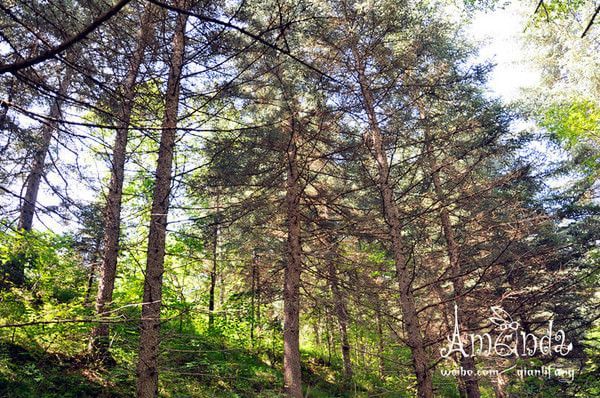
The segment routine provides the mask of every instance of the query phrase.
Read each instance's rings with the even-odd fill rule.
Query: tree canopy
[[[476,61],[480,47],[469,34],[469,21],[508,6],[496,1],[214,0],[6,0],[0,6],[0,395],[10,397],[378,397],[589,397],[598,395],[598,317],[600,109],[597,2],[549,0],[511,3],[523,24],[517,34],[526,44],[521,53],[540,79],[510,103],[488,90],[494,63]]]

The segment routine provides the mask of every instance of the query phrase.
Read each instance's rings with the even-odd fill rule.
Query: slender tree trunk
[[[251,306],[250,323],[251,321],[250,330],[250,336],[252,348],[254,349],[255,343],[255,333],[254,335],[256,321],[255,316],[256,312],[255,308],[256,304],[257,282],[257,261],[256,252],[253,255],[251,266],[252,266],[251,271]]]
[[[450,219],[450,214],[448,208],[449,203],[441,182],[439,173],[440,169],[435,158],[434,149],[432,145],[432,138],[428,127],[425,125],[425,158],[429,169],[428,171],[431,176],[436,197],[441,207],[440,217],[443,233],[446,243],[447,255],[449,260],[452,276],[453,296],[458,309],[458,315],[460,319],[467,319],[464,309],[464,299],[463,295],[464,287],[464,281],[461,274],[460,255],[460,249],[456,240],[454,228]],[[461,375],[459,385],[464,386],[464,393],[467,398],[480,398],[480,393],[476,371],[474,358],[460,355],[459,362],[463,369],[470,371],[471,375]],[[424,112],[420,108],[421,120],[426,122]],[[453,309],[450,305],[446,305],[448,313],[454,313]]]
[[[377,350],[378,356],[379,374],[381,379],[383,379],[385,375],[385,364],[384,351],[383,328],[381,316],[381,305],[379,297],[377,297],[377,304],[376,319],[377,323],[378,345]]]
[[[494,390],[495,398],[508,398],[509,396],[506,390],[507,379],[505,375],[504,374],[501,374],[497,375],[496,380],[492,381],[493,388]]]
[[[453,326],[454,318],[454,307],[452,303],[446,302],[449,296],[448,295],[440,284],[434,284],[433,288],[440,302],[444,302],[443,306],[445,310],[442,315],[443,321],[445,326],[448,331],[452,330]],[[465,377],[461,375],[456,376],[458,393],[460,398],[467,398],[467,390],[465,382]],[[461,357],[460,353],[456,353],[450,357],[454,363],[457,367],[462,366],[464,367],[461,362]]]
[[[317,319],[313,324],[314,343],[317,350],[320,350],[321,342],[321,336],[319,324],[320,322],[320,312],[317,311]]]
[[[142,315],[140,326],[140,339],[139,358],[137,368],[137,398],[154,398],[158,396],[158,360],[160,337],[160,314],[162,295],[162,287],[164,268],[165,244],[169,203],[169,197],[172,179],[172,164],[176,135],[178,111],[185,46],[185,28],[187,20],[187,15],[179,14],[176,22],[165,101],[165,114],[162,126],[162,131],[157,164],[156,177],[151,214],[144,288]],[[185,1],[178,0],[176,6],[185,8]]]
[[[136,45],[126,77],[121,86],[122,94],[116,129],[116,133],[112,156],[111,175],[104,218],[103,253],[96,299],[96,313],[100,319],[106,318],[111,305],[115,281],[119,248],[121,208],[128,130],[135,98],[136,82],[141,64],[143,63],[145,51],[153,36],[155,21],[155,8],[152,4],[148,4],[142,17]],[[99,323],[91,332],[89,351],[92,356],[103,360],[109,357],[108,349],[109,327],[108,323]]]
[[[346,381],[351,380],[353,374],[350,351],[351,349],[349,341],[347,329],[348,325],[348,313],[345,300],[339,286],[339,281],[333,260],[328,261],[328,269],[330,288],[332,293],[335,312],[337,317],[340,334],[342,356],[344,368],[344,374]]]
[[[331,291],[333,303],[333,308],[337,319],[340,337],[345,382],[350,382],[353,374],[351,356],[351,348],[348,336],[348,324],[349,320],[346,302],[340,286],[339,280],[335,264],[335,260],[337,252],[337,242],[329,235],[328,226],[330,224],[328,208],[325,206],[318,210],[320,218],[319,224],[323,231],[325,231],[324,241],[329,255],[327,259],[327,270],[329,286]]]
[[[15,84],[15,78],[11,79],[8,87],[8,91],[7,95],[6,102],[2,101],[0,108],[0,132],[4,131],[6,128],[5,124],[7,119],[9,105],[12,101],[14,92]],[[2,153],[0,150],[0,154]]]
[[[212,267],[210,274],[209,300],[208,308],[209,314],[208,324],[210,329],[214,328],[214,321],[215,299],[215,293],[217,278],[218,267],[216,255],[217,257],[216,249],[218,238],[218,230],[216,227],[213,232]]]
[[[94,261],[90,263],[90,271],[89,271],[87,283],[86,290],[84,298],[84,304],[83,302],[84,307],[91,307],[91,295],[93,284],[94,279],[96,271],[97,262],[95,259]]]
[[[67,67],[65,71],[60,84],[57,98],[54,99],[49,111],[49,120],[43,125],[39,142],[36,143],[36,148],[34,153],[30,172],[26,180],[26,187],[25,194],[20,212],[19,229],[31,232],[40,183],[45,171],[45,161],[52,139],[54,133],[56,133],[62,113],[61,108],[64,101],[63,98],[68,94],[68,90],[73,77],[73,71]]]
[[[325,308],[326,316],[325,324],[326,328],[327,347],[328,351],[328,355],[327,366],[331,365],[332,357],[333,336],[331,332],[331,316],[328,308]]]
[[[412,291],[412,281],[414,276],[410,270],[407,257],[407,251],[401,233],[401,222],[390,177],[390,169],[383,142],[383,137],[377,117],[374,100],[364,73],[364,64],[355,50],[354,55],[357,64],[358,76],[365,111],[367,115],[370,129],[370,149],[378,168],[378,186],[383,202],[383,213],[389,228],[395,265],[399,288],[399,299],[403,317],[404,328],[406,335],[406,341],[411,351],[413,365],[417,381],[418,397],[423,398],[433,398],[433,389],[431,373],[429,369],[424,339],[420,329],[414,295]]]
[[[214,219],[214,225],[212,233],[213,242],[212,243],[212,268],[210,274],[209,303],[209,329],[212,329],[214,325],[215,296],[215,294],[218,272],[218,255],[219,233],[219,196],[217,193],[216,206],[216,215]]]
[[[287,159],[288,165],[286,195],[287,221],[288,230],[287,243],[287,263],[284,276],[284,384],[287,397],[292,398],[302,398],[301,377],[301,362],[299,344],[300,277],[301,273],[300,212],[299,207],[301,191],[299,170],[297,162],[297,143],[298,139],[294,117],[291,119],[291,135],[287,151]]]
[[[255,344],[255,340],[259,339],[260,335],[260,308],[261,304],[260,289],[261,284],[260,277],[259,257],[257,252],[255,251],[253,255],[252,264],[252,299],[251,330],[251,342],[254,349]]]
[[[29,232],[32,228],[41,180],[45,172],[45,160],[52,141],[53,134],[58,131],[59,121],[62,115],[61,108],[64,102],[63,98],[68,94],[68,90],[72,80],[73,75],[73,71],[67,67],[61,80],[58,91],[58,95],[52,102],[49,112],[49,120],[42,126],[39,141],[35,143],[32,161],[29,173],[25,181],[25,194],[21,204],[18,228],[20,231]],[[0,290],[4,289],[7,281],[16,286],[22,286],[25,281],[25,271],[24,267],[25,261],[22,254],[19,254],[17,258],[5,265],[2,274],[2,281],[0,284]],[[4,125],[7,117],[8,105],[2,109],[2,125]],[[12,86],[9,95],[12,95]]]
[[[96,238],[94,245],[94,249],[92,257],[90,263],[90,271],[88,277],[87,285],[85,294],[84,299],[84,307],[88,307],[91,306],[91,298],[93,285],[99,258],[100,245],[100,241]]]
[[[256,319],[257,337],[260,341],[261,329],[261,281],[260,264],[260,260],[257,256],[255,261],[256,271],[256,286]]]
[[[366,345],[365,341],[364,332],[360,332],[360,336],[358,338],[357,346],[359,347],[358,351],[360,352],[361,360],[361,365],[363,369],[367,369],[366,352]]]
[[[217,276],[219,281],[219,306],[222,308],[225,302],[225,293],[226,291],[225,286],[226,286],[224,269],[223,269],[225,264],[223,263],[222,262],[220,272],[217,272]],[[223,314],[226,316],[226,313]]]

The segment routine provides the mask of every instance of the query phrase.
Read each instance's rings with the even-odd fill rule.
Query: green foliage
[[[444,12],[433,12],[439,2],[387,2],[241,2],[233,20],[279,46],[285,46],[289,54],[276,53],[238,34],[230,44],[216,39],[231,32],[210,33],[199,20],[189,30],[189,67],[185,72],[177,145],[161,302],[160,395],[167,397],[280,397],[282,388],[282,280],[286,263],[285,244],[289,217],[283,199],[289,180],[290,130],[300,135],[298,150],[303,197],[299,200],[302,242],[301,339],[304,392],[307,397],[411,397],[416,395],[411,353],[402,332],[403,310],[397,283],[403,267],[414,273],[408,290],[414,292],[428,351],[434,352],[445,331],[442,303],[450,302],[452,270],[448,265],[446,225],[441,227],[437,215],[446,209],[460,248],[459,268],[468,284],[465,300],[477,321],[479,307],[493,302],[516,303],[525,311],[574,314],[572,328],[584,331],[589,292],[597,285],[597,275],[584,273],[598,264],[598,250],[589,246],[599,236],[593,217],[579,217],[573,228],[563,231],[550,218],[535,198],[537,185],[529,179],[529,167],[520,168],[513,150],[524,143],[508,137],[512,114],[482,94],[487,66],[471,66],[473,51]],[[102,232],[102,206],[92,206],[78,216],[85,227],[77,237],[46,232],[0,232],[0,263],[6,276],[23,268],[25,284],[3,283],[0,289],[0,396],[19,397],[133,396],[134,392],[149,215],[155,183],[154,168],[164,105],[165,42],[171,23],[165,19],[140,72],[131,122],[121,218],[123,232],[111,311],[110,350],[116,365],[109,370],[84,358],[90,329],[95,323],[89,298],[95,291],[86,255],[99,257]],[[600,110],[594,99],[569,101],[562,98],[539,114],[542,126],[575,155],[575,160],[590,174],[598,171]],[[375,143],[365,123],[363,83],[353,75],[362,68],[372,88],[391,170],[386,178],[395,190],[407,263],[397,265],[390,252],[390,221],[381,216],[380,182],[368,152]],[[353,379],[344,379],[338,330],[331,274],[324,272],[323,265],[333,264],[347,309]],[[591,397],[598,392],[598,328],[588,333],[587,372],[577,379]],[[115,124],[121,115],[121,98],[89,96],[100,112],[81,115],[89,123]],[[570,12],[584,3],[548,0],[532,20],[538,29],[546,19],[564,23]],[[533,377],[510,385],[515,396],[559,396],[560,386]],[[115,42],[118,60],[127,70],[129,40],[99,28]],[[457,398],[456,381],[434,375],[438,395]],[[214,325],[208,327],[208,290],[213,264],[216,282]],[[92,149],[100,153],[112,140],[114,129],[95,127],[91,135],[102,143]],[[334,77],[331,82],[290,58],[296,54]],[[563,80],[562,47],[552,44],[557,80]],[[463,0],[468,10],[494,8],[496,0]],[[231,45],[231,63],[203,52]],[[555,278],[555,269],[573,274],[579,291]],[[114,77],[109,63],[102,65],[108,89]],[[437,160],[441,186],[435,187],[432,171]],[[318,222],[324,206],[335,221]],[[224,15],[215,3],[203,11]],[[554,300],[562,302],[558,310],[545,304]],[[489,385],[482,379],[482,389],[491,397]],[[550,291],[527,293],[545,285]],[[254,285],[260,279],[260,299]]]
[[[584,369],[577,377],[577,385],[581,386],[580,392],[579,390],[576,396],[581,398],[585,397],[600,396],[600,326],[596,325],[587,334],[584,343],[586,353],[588,356]]]
[[[600,107],[590,100],[576,100],[570,103],[555,104],[548,108],[542,116],[541,123],[542,127],[546,128],[558,140],[565,143],[569,147],[573,147],[584,141],[595,141],[597,145],[600,145]]]
[[[0,293],[0,327],[0,358],[0,395],[17,398],[35,396],[46,398],[71,397],[127,397],[133,394],[135,382],[133,369],[137,358],[138,332],[134,325],[140,314],[139,306],[126,304],[138,302],[143,280],[137,266],[144,258],[134,259],[133,253],[123,254],[120,260],[120,275],[114,297],[116,308],[115,319],[124,320],[112,325],[111,352],[117,365],[110,369],[99,368],[85,359],[86,342],[93,323],[84,321],[92,316],[91,308],[83,306],[88,270],[82,267],[77,245],[70,235],[58,235],[48,232],[33,232],[26,235],[3,231],[0,249],[3,261],[26,261],[27,287],[11,288]],[[169,276],[166,280],[163,333],[164,370],[161,374],[161,397],[280,397],[282,386],[281,358],[282,354],[281,324],[263,312],[262,322],[257,327],[254,348],[250,349],[249,329],[252,322],[249,292],[231,293],[215,317],[215,326],[211,331],[206,329],[206,318],[197,316],[207,306],[204,300],[198,301],[180,289],[198,270],[188,262],[188,255],[201,254],[206,249],[200,240],[184,235],[168,241],[168,250],[172,255],[168,260]],[[383,384],[376,378],[369,378],[368,372],[357,372],[356,394],[344,389],[338,381],[342,379],[342,363],[337,357],[329,365],[316,353],[305,351],[303,355],[303,371],[307,397],[367,397],[370,390],[377,391]],[[386,381],[386,388],[406,388],[411,381],[399,382],[395,375]],[[406,348],[401,348],[403,357],[408,361]],[[397,397],[405,395],[388,394],[382,396]],[[376,254],[381,262],[384,254]]]
[[[0,342],[0,396],[8,398],[33,397],[48,398],[76,398],[97,397],[101,392],[101,387],[86,379],[80,374],[73,372],[72,363],[64,362],[63,358],[51,357],[39,351],[27,351],[18,346]],[[118,396],[115,392],[114,397]]]
[[[573,17],[573,13],[577,12],[580,8],[586,4],[587,0],[544,0],[543,2],[537,10],[535,17],[538,22],[549,22],[558,19],[565,19]]]
[[[591,100],[576,100],[566,103],[559,103],[549,106],[542,114],[540,118],[540,125],[545,128],[553,139],[569,150],[575,163],[583,172],[587,176],[595,180],[600,169],[600,107]]]
[[[65,353],[76,353],[81,347],[84,340],[80,338],[87,329],[80,325],[71,325],[64,323],[53,323],[57,319],[70,319],[83,317],[90,313],[83,305],[83,300],[86,276],[86,271],[81,265],[81,260],[73,247],[72,237],[58,235],[48,232],[15,233],[9,232],[0,232],[0,244],[1,262],[20,261],[25,268],[26,284],[23,288],[14,287],[0,291],[0,319],[2,324],[32,324],[26,328],[0,328],[0,336],[10,335],[11,341],[21,342],[27,346],[43,345],[49,348],[56,345]],[[75,338],[76,343],[69,342],[69,338]]]
[[[24,269],[28,287],[27,292],[33,296],[41,303],[68,304],[74,302],[82,293],[85,277],[85,270],[79,265],[81,261],[77,253],[73,248],[75,245],[71,235],[57,235],[50,232],[35,232],[0,232],[0,263],[4,264],[11,263],[20,263]]]

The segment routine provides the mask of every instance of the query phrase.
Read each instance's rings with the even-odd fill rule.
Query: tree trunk
[[[319,323],[320,321],[320,312],[317,311],[317,320],[312,324],[313,328],[314,342],[316,349],[320,351],[321,341],[321,336]]]
[[[251,323],[250,337],[251,337],[252,346],[254,349],[255,343],[255,339],[259,339],[260,327],[260,308],[261,304],[260,291],[260,276],[259,259],[258,255],[256,251],[254,251],[252,262],[252,282]]]
[[[62,113],[61,108],[73,77],[73,70],[67,67],[65,71],[59,87],[58,96],[54,99],[49,111],[49,120],[43,125],[40,140],[36,144],[31,169],[26,181],[26,190],[20,212],[19,227],[20,230],[31,231],[33,222],[40,183],[45,171],[45,161],[52,139],[53,134],[56,133]]]
[[[508,398],[509,396],[507,392],[506,391],[507,380],[505,375],[504,374],[501,374],[497,375],[496,380],[492,381],[493,388],[494,390],[495,398]]]
[[[287,397],[294,398],[302,398],[301,379],[301,363],[299,345],[299,319],[301,259],[300,226],[299,204],[300,200],[300,190],[299,171],[297,161],[297,140],[298,140],[294,118],[292,116],[291,127],[291,136],[287,151],[287,160],[288,164],[286,194],[287,220],[288,233],[287,240],[287,263],[284,276],[284,386]]]
[[[260,341],[261,327],[261,280],[260,265],[260,261],[257,256],[255,266],[256,264],[256,292],[256,319],[257,337]]]
[[[256,303],[257,281],[257,261],[256,252],[253,255],[251,266],[252,266],[251,271],[251,299],[250,330],[250,335],[251,345],[254,350],[255,344],[255,337],[254,333],[255,327],[255,316],[256,312],[255,307]]]
[[[320,218],[318,224],[324,232],[324,236],[323,240],[328,254],[327,263],[327,271],[329,286],[331,291],[334,311],[338,324],[344,370],[344,378],[346,383],[350,382],[353,374],[351,356],[351,349],[348,336],[348,312],[346,302],[343,293],[341,289],[335,264],[335,259],[338,252],[337,242],[331,236],[331,222],[329,219],[329,212],[327,206],[319,206],[317,210]]]
[[[378,359],[379,375],[382,380],[385,376],[385,364],[384,351],[383,328],[381,316],[381,303],[379,297],[376,298],[377,302],[376,318],[377,324],[378,344],[377,351],[378,355]]]
[[[332,355],[333,337],[331,331],[331,316],[328,308],[326,306],[325,311],[326,318],[325,320],[326,332],[327,344],[328,354],[327,365],[330,366],[331,364],[332,359]]]
[[[37,198],[41,181],[45,171],[45,161],[52,140],[53,134],[58,131],[59,121],[62,115],[61,108],[73,77],[73,71],[67,67],[59,85],[58,95],[52,102],[49,112],[49,120],[44,123],[41,129],[41,135],[39,141],[34,143],[34,151],[30,170],[25,182],[25,193],[21,205],[18,227],[19,231],[23,231],[27,232],[31,231],[36,208]],[[2,280],[0,284],[0,290],[3,290],[7,285],[7,281],[16,286],[22,286],[25,282],[25,271],[24,267],[25,261],[20,253],[15,260],[11,261],[3,267],[2,274]],[[7,119],[8,105],[3,104],[2,117],[1,123],[3,127]],[[12,86],[8,97],[12,96]]]
[[[116,272],[119,247],[121,206],[128,133],[132,110],[134,105],[136,82],[140,67],[143,62],[145,50],[152,38],[155,22],[155,8],[152,4],[148,4],[145,9],[141,21],[135,50],[132,57],[128,72],[121,86],[122,95],[116,128],[116,133],[113,151],[110,182],[104,218],[103,253],[96,300],[96,314],[101,320],[107,317],[112,301]],[[89,351],[92,356],[103,360],[108,358],[109,324],[100,322],[91,332]]]
[[[218,243],[218,228],[215,228],[213,232],[213,250],[212,268],[210,274],[209,301],[208,308],[209,315],[208,321],[209,329],[213,329],[214,325],[215,295],[218,268],[217,262],[217,252],[216,248]]]
[[[212,269],[210,273],[209,303],[209,329],[213,329],[214,324],[215,296],[216,282],[217,282],[218,268],[218,255],[219,233],[219,196],[217,193],[216,208],[216,215],[214,219],[214,225],[212,233],[213,242],[212,243]]]
[[[225,264],[223,263],[222,262],[220,272],[217,273],[218,278],[219,282],[219,306],[223,308],[225,301],[225,294],[226,290],[225,287],[226,285],[224,269],[223,269]],[[223,314],[226,315],[226,313]]]
[[[6,102],[2,101],[0,108],[0,132],[4,131],[6,128],[5,124],[8,116],[8,112],[9,106],[13,99],[14,90],[15,86],[15,79],[11,79],[7,91],[7,95]],[[2,151],[0,151],[0,154],[2,154]]]
[[[85,295],[84,298],[84,307],[91,307],[91,299],[92,291],[94,280],[96,276],[96,271],[99,259],[100,243],[99,239],[95,239],[94,246],[94,250],[92,256],[91,255],[90,268]]]
[[[165,111],[158,157],[149,233],[143,300],[142,314],[140,326],[140,339],[139,358],[137,368],[137,398],[154,398],[158,396],[158,360],[160,337],[160,316],[167,222],[167,218],[172,178],[172,163],[175,144],[181,79],[185,47],[185,28],[187,20],[187,15],[179,13],[176,23],[165,100]],[[185,1],[177,1],[176,6],[185,7]]]
[[[344,370],[344,374],[346,381],[351,381],[353,373],[350,352],[350,347],[347,329],[348,323],[348,315],[346,303],[340,289],[337,274],[333,260],[332,259],[328,261],[328,273],[331,291],[334,305],[334,309],[337,317],[340,334],[341,347]]]
[[[439,174],[440,168],[433,153],[432,138],[427,126],[424,126],[425,134],[425,158],[429,169],[428,171],[431,176],[436,197],[441,207],[440,217],[443,233],[446,243],[447,255],[449,260],[452,277],[453,295],[457,307],[459,319],[467,319],[463,310],[464,297],[463,299],[464,281],[461,274],[460,255],[460,249],[456,240],[454,228],[451,222],[448,207],[448,199],[443,189]],[[471,371],[471,376],[461,374],[459,384],[464,387],[464,392],[467,398],[480,398],[480,393],[476,371],[474,358],[460,355],[459,361],[462,368]],[[419,107],[421,121],[425,121],[425,115],[420,105]],[[446,305],[447,313],[454,313],[453,309],[451,305]]]
[[[417,381],[418,397],[423,398],[433,398],[433,389],[431,373],[429,369],[424,340],[420,328],[414,296],[412,290],[412,281],[414,276],[408,267],[407,252],[401,233],[401,222],[392,184],[389,180],[390,172],[387,156],[382,142],[383,138],[375,110],[375,103],[364,73],[364,65],[358,54],[354,50],[354,56],[357,63],[358,77],[365,111],[368,118],[370,132],[369,136],[371,151],[377,165],[378,173],[378,186],[383,202],[383,213],[390,232],[393,253],[399,288],[399,299],[403,317],[404,328],[406,335],[406,342],[411,351],[413,365]]]
[[[89,271],[87,283],[86,290],[83,303],[84,307],[91,307],[91,294],[95,276],[97,263],[98,262],[94,261],[90,263],[90,269]]]

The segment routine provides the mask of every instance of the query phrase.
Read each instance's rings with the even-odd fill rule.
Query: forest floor
[[[213,338],[202,342],[199,338],[191,344],[196,346],[191,349],[189,339],[184,349],[173,343],[163,348],[163,354],[169,356],[161,370],[160,397],[178,397],[223,398],[228,397],[280,397],[282,384],[280,356],[268,350],[260,353],[237,348],[228,348],[224,340],[215,346]],[[12,398],[31,397],[41,398],[130,397],[135,395],[135,365],[131,356],[117,348],[116,365],[109,368],[87,361],[84,355],[68,355],[58,352],[49,352],[38,346],[27,348],[2,339],[0,343],[0,397]],[[350,397],[366,397],[371,395],[362,387],[356,385],[343,387],[334,381],[339,377],[339,368],[316,356],[307,355],[303,361],[303,380],[307,389],[306,396],[317,398]],[[385,394],[377,396],[402,398],[405,394]]]

